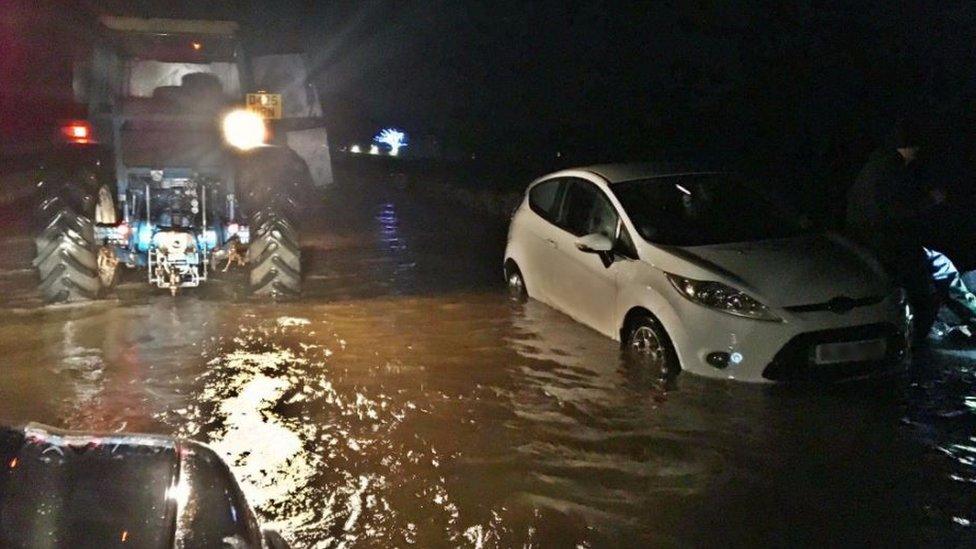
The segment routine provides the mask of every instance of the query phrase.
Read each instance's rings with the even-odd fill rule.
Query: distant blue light
[[[397,156],[400,149],[408,145],[407,134],[401,130],[394,128],[387,128],[380,131],[373,139],[374,143],[380,144],[384,144],[390,147],[390,156]]]
[[[730,357],[730,361],[734,364],[740,364],[744,358],[742,354],[738,352],[733,352]]]

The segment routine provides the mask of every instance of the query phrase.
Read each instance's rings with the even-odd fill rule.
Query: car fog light
[[[727,367],[730,360],[730,356],[729,353],[723,352],[714,352],[706,355],[706,362],[710,365],[717,368],[721,369]]]

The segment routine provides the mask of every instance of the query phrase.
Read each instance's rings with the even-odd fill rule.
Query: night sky
[[[346,138],[381,125],[400,125],[415,134],[431,134],[458,147],[503,156],[525,151],[564,151],[582,161],[690,153],[788,170],[848,173],[895,118],[907,112],[923,114],[941,128],[964,133],[972,126],[976,81],[976,4],[969,2],[663,2],[627,4],[622,2],[398,1],[367,2],[257,1],[204,2],[86,1],[42,5],[22,0],[3,0],[3,52],[21,52],[2,59],[4,122],[27,102],[56,106],[65,96],[65,69],[55,61],[71,35],[84,34],[86,17],[102,12],[165,16],[239,18],[261,49],[290,43],[308,49],[333,133]],[[47,25],[63,30],[38,36],[24,31]]]

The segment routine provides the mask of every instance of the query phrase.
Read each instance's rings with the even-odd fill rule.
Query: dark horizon
[[[463,149],[508,157],[559,152],[582,159],[624,159],[687,151],[707,156],[802,169],[812,162],[820,172],[837,163],[856,163],[899,115],[917,114],[950,133],[970,130],[976,87],[976,65],[970,38],[976,33],[976,7],[962,2],[935,6],[923,3],[834,4],[819,10],[797,3],[771,12],[754,2],[716,3],[703,6],[545,2],[528,5],[513,1],[471,6],[448,2],[263,2],[240,0],[219,8],[181,1],[155,2],[10,3],[4,8],[2,113],[8,134],[37,127],[20,113],[41,117],[74,112],[70,106],[70,64],[66,57],[98,13],[199,18],[241,19],[255,50],[285,42],[306,47],[326,114],[339,141],[356,137],[377,125],[396,125],[416,134],[432,134]]]

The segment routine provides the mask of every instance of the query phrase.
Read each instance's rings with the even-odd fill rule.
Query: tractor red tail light
[[[88,144],[97,143],[94,139],[93,133],[91,125],[88,121],[80,120],[72,120],[61,123],[60,127],[60,137],[70,143],[77,144]]]

